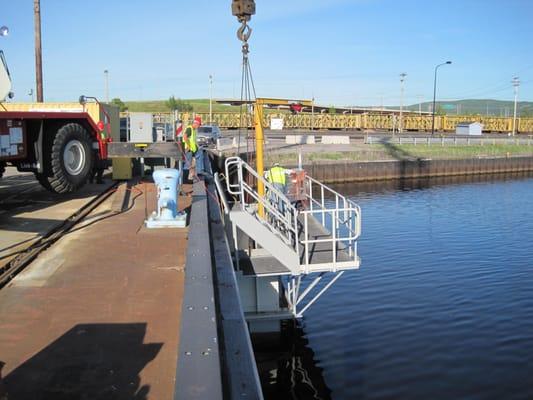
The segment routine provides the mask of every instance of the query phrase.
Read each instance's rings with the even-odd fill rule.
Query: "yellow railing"
[[[269,128],[271,118],[283,118],[284,127],[290,129],[319,129],[342,130],[398,130],[399,124],[399,116],[390,114],[337,114],[305,113],[293,114],[272,112],[263,114],[263,124],[264,128]],[[453,132],[457,124],[463,122],[482,122],[484,131],[498,133],[509,133],[512,129],[512,117],[472,116],[435,116],[435,130]],[[224,129],[236,129],[243,127],[253,128],[253,115],[247,114],[242,116],[237,112],[217,112],[212,114],[212,123]],[[403,120],[403,131],[431,131],[432,121],[432,115],[404,115]],[[533,118],[518,118],[517,133],[533,133]],[[205,125],[209,123],[209,113],[184,113],[179,117],[186,123],[192,121],[195,115],[200,115]],[[171,121],[172,113],[157,113],[153,115],[157,121]]]

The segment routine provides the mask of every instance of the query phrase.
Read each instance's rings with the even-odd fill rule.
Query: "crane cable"
[[[249,46],[248,41],[251,35],[252,31],[246,20],[242,20],[241,26],[237,31],[237,37],[242,43],[242,65],[241,82],[240,105],[240,119],[238,135],[238,152],[240,152],[241,144],[241,138],[242,128],[245,128],[246,140],[246,162],[251,163],[252,161],[252,154],[255,153],[255,142],[249,133],[248,125],[250,114],[251,116],[253,125],[253,104],[256,98],[256,92],[251,68],[248,55],[249,55]],[[252,139],[252,149],[250,149],[250,139]]]

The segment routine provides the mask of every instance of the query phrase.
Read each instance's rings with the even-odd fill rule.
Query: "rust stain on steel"
[[[0,365],[5,364],[1,371],[0,394],[7,393],[8,398],[21,399],[85,398],[90,399],[163,399],[172,398],[176,365],[187,239],[187,229],[164,229],[154,230],[140,229],[144,219],[144,199],[143,194],[136,197],[132,210],[106,219],[69,234],[45,252],[49,261],[60,260],[62,264],[50,269],[50,276],[39,275],[38,283],[33,284],[33,263],[7,287],[0,291]],[[156,206],[155,191],[150,183],[148,197],[150,211]],[[189,207],[190,198],[180,196],[180,208]],[[100,207],[110,207],[112,197]]]

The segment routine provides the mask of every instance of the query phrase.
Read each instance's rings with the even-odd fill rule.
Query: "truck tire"
[[[6,166],[5,162],[0,162],[0,178],[2,178],[5,171],[5,164]]]
[[[74,192],[85,184],[93,168],[94,160],[91,137],[85,128],[81,125],[77,123],[70,123],[61,127],[57,132],[51,145],[48,156],[50,160],[49,168],[42,174],[36,174],[36,177],[45,188],[56,193],[65,193]]]
[[[49,177],[45,174],[41,173],[34,173],[35,177],[40,184],[46,189],[53,192],[53,188],[51,186],[49,181]]]

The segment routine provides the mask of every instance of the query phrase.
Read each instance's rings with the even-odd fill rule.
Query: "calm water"
[[[363,211],[363,235],[358,245],[363,262],[360,270],[346,273],[307,313],[299,329],[292,332],[280,353],[257,353],[267,398],[324,399],[533,399],[533,175],[517,177],[492,177],[459,182],[455,180],[394,182],[383,186],[342,185],[336,189],[358,201]]]

